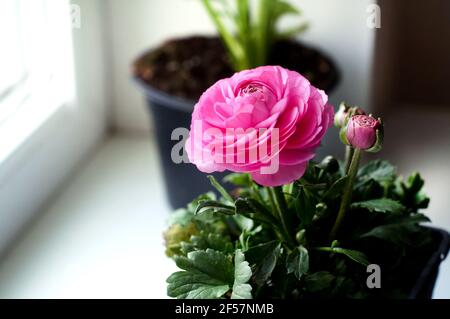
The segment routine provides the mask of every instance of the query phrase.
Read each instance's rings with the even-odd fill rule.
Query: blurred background
[[[0,298],[166,298],[165,278],[176,268],[164,255],[162,232],[167,218],[172,209],[165,184],[158,127],[165,126],[149,111],[145,96],[133,79],[133,60],[170,39],[196,35],[214,35],[216,31],[199,0],[76,0],[0,0],[0,218]],[[450,231],[450,96],[450,2],[446,0],[413,1],[363,0],[289,0],[301,9],[309,27],[298,39],[322,52],[332,60],[339,72],[338,85],[328,93],[334,106],[343,100],[367,108],[386,122],[385,147],[379,155],[395,163],[401,175],[419,171],[426,180],[425,190],[432,197],[428,213],[434,226]],[[442,264],[435,292],[435,298],[450,298],[450,259]],[[320,155],[331,152],[338,154],[339,144],[329,136]],[[281,21],[289,26],[294,18]],[[187,101],[178,99],[180,106]]]

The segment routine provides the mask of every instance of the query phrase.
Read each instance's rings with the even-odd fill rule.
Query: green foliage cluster
[[[231,195],[215,180],[210,178],[220,197],[211,192],[196,199],[185,208],[177,211],[170,218],[170,227],[166,234],[167,252],[181,270],[168,277],[168,296],[178,298],[288,298],[358,298],[383,297],[406,297],[411,286],[420,256],[431,242],[430,231],[419,224],[429,219],[418,211],[427,207],[429,200],[422,192],[424,182],[417,172],[404,180],[396,174],[394,167],[386,161],[375,160],[360,168],[355,181],[351,203],[337,238],[330,238],[330,233],[337,215],[346,179],[343,164],[328,156],[320,163],[310,163],[304,176],[290,185],[285,185],[275,199],[274,189],[260,186],[253,182],[248,174],[231,174],[224,181],[237,187]],[[372,263],[380,265],[382,272],[382,289],[369,289],[366,284],[367,277],[366,266]]]
[[[307,24],[303,22],[296,26],[284,31],[279,31],[277,27],[280,19],[287,15],[301,15],[301,11],[285,1],[281,0],[259,0],[255,9],[250,0],[201,0],[215,26],[227,50],[232,63],[236,71],[250,69],[259,66],[266,65],[269,53],[272,46],[275,41],[285,38],[290,38],[303,31],[307,28]]]

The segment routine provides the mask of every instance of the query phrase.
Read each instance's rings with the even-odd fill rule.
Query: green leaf
[[[210,176],[207,176],[210,181],[212,186],[216,188],[217,191],[221,194],[224,199],[230,203],[233,203],[234,201],[230,194],[224,189],[212,175],[208,175]]]
[[[249,174],[237,173],[233,173],[224,177],[223,180],[224,182],[233,184],[234,185],[244,187],[251,187],[252,183],[252,180]]]
[[[229,285],[225,284],[220,281],[215,279],[210,276],[197,272],[189,272],[181,271],[173,274],[167,279],[168,287],[167,293],[169,297],[180,299],[218,299],[224,296],[229,290]]]
[[[392,181],[395,177],[395,167],[390,164],[389,162],[381,160],[377,160],[370,162],[361,168],[358,173],[358,177],[363,183],[368,181],[372,179],[378,182],[383,182]]]
[[[186,242],[181,243],[181,249],[184,254],[197,250],[204,250],[211,249],[225,253],[230,253],[234,252],[234,248],[229,236],[223,235],[224,234],[208,233],[202,231],[199,235],[195,235],[191,236],[190,240]]]
[[[317,177],[318,173],[316,172],[318,169],[318,168],[311,160],[309,163],[308,161],[307,167],[303,176],[300,180],[300,183],[296,182],[295,184],[304,184],[302,183],[311,184],[315,184],[319,182]]]
[[[335,181],[331,186],[324,196],[327,199],[334,199],[340,196],[341,196],[347,181],[347,176],[344,176]]]
[[[224,43],[228,51],[236,71],[244,69],[249,68],[246,53],[242,43],[229,31],[221,16],[221,14],[213,5],[210,0],[201,0],[206,10],[214,24]]]
[[[326,290],[334,287],[331,285],[335,278],[335,276],[334,275],[326,271],[321,271],[305,276],[305,286],[308,291],[314,293]]]
[[[331,298],[338,298],[347,297],[351,296],[353,298],[358,299],[358,292],[354,292],[355,288],[355,284],[354,283],[351,279],[344,276],[336,276],[334,284],[333,282],[332,291],[328,292],[327,292],[330,297],[331,295]]]
[[[187,210],[194,215],[196,210],[198,206],[201,201],[214,201],[216,200],[216,196],[214,192],[208,192],[208,193],[200,195],[190,203],[187,206]]]
[[[385,187],[378,182],[372,179],[361,185],[359,189],[360,196],[359,198],[367,200],[370,199],[387,197],[392,198],[385,193]]]
[[[284,15],[291,14],[300,14],[300,13],[299,9],[298,9],[288,2],[277,0],[272,0],[273,2],[273,14],[274,20],[276,20],[280,18]]]
[[[369,265],[370,263],[364,253],[354,250],[346,249],[338,247],[317,247],[316,250],[320,251],[333,253],[345,255],[346,256],[352,260],[365,266]]]
[[[254,221],[251,219],[241,215],[234,215],[233,218],[234,221],[240,229],[242,231],[250,231],[254,226]]]
[[[281,244],[277,241],[274,241],[258,245],[250,248],[245,254],[247,261],[252,265],[255,282],[259,285],[263,285],[270,277],[277,263],[281,250]]]
[[[251,295],[252,288],[248,282],[252,275],[251,269],[248,262],[245,261],[245,257],[241,250],[236,250],[235,255],[235,263],[233,291],[230,299],[252,299],[252,293]]]
[[[422,178],[419,173],[412,173],[408,178],[406,182],[403,182],[399,179],[397,182],[397,191],[401,201],[406,206],[413,211],[417,211],[419,209],[427,208],[429,204],[429,199],[422,191],[425,182]]]
[[[312,198],[309,194],[309,192],[304,189],[304,186],[299,188],[298,196],[294,200],[294,204],[296,213],[302,224],[306,226],[311,224],[313,217],[315,213],[315,205]]]
[[[418,240],[420,241],[419,233],[425,231],[417,225],[422,222],[427,222],[430,220],[422,214],[416,214],[407,218],[404,218],[396,222],[376,227],[361,236],[362,238],[367,237],[374,237],[386,241],[393,243],[400,246],[405,244],[409,245],[413,245]]]
[[[167,292],[170,297],[182,299],[211,299],[223,297],[230,289],[233,284],[234,278],[233,265],[231,259],[223,253],[209,249],[205,251],[198,251],[190,252],[187,257],[179,256],[175,258],[176,263],[178,267],[184,270],[173,274],[167,279],[168,287]]]
[[[401,213],[407,209],[399,202],[391,199],[385,198],[380,199],[375,199],[361,202],[357,202],[350,205],[352,209],[366,209],[371,212],[390,213]]]
[[[195,214],[199,214],[209,212],[219,213],[227,215],[234,215],[235,213],[235,208],[232,206],[226,205],[216,201],[204,200],[206,201],[200,201],[199,204],[196,209]]]
[[[171,226],[177,224],[183,226],[185,226],[189,224],[194,216],[194,214],[188,210],[184,208],[180,209],[179,209],[174,212],[170,214],[167,220],[168,225]]]
[[[370,264],[366,255],[363,253],[359,251],[341,248],[339,247],[335,247],[334,249],[333,247],[333,252],[345,255],[354,261],[363,265],[366,266]]]
[[[277,223],[276,219],[273,216],[269,210],[257,201],[251,198],[238,198],[235,203],[236,213],[238,215],[242,215],[248,218],[252,219],[268,224],[273,225]]]
[[[408,191],[415,193],[416,193],[420,192],[423,187],[425,182],[424,181],[421,177],[419,173],[415,172],[408,177],[406,184]]]
[[[303,246],[299,246],[288,256],[286,265],[288,274],[294,273],[297,279],[301,279],[303,275],[305,275],[309,270],[309,254],[307,249]]]

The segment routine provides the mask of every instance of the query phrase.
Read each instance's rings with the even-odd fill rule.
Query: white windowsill
[[[125,138],[116,138],[105,143],[95,156],[77,175],[63,193],[26,233],[24,237],[15,245],[0,266],[0,298],[166,298],[165,280],[175,269],[173,262],[164,256],[162,233],[166,225],[165,221],[170,211],[166,201],[156,153],[151,140],[133,140]]]
[[[134,139],[118,137],[108,140],[90,162],[77,175],[60,196],[28,231],[0,265],[0,298],[166,298],[166,285],[165,280],[176,268],[173,262],[164,255],[162,233],[166,226],[165,221],[171,210],[167,204],[154,141],[147,139]],[[441,265],[440,273],[435,289],[435,298],[449,298],[450,257]]]

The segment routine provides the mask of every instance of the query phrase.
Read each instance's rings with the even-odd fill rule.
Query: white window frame
[[[25,102],[11,114],[0,127],[0,256],[14,240],[33,217],[43,209],[80,164],[102,140],[106,131],[108,115],[108,96],[105,84],[106,76],[105,72],[106,50],[104,46],[104,21],[105,3],[101,0],[75,0],[70,2],[81,8],[81,28],[69,30],[72,34],[69,56],[70,62],[62,58],[59,67],[66,68],[66,72],[53,73],[48,81],[34,82],[30,90],[23,86],[26,98]],[[67,85],[68,81],[74,84],[72,88]],[[74,90],[68,95],[67,88]],[[69,0],[47,0],[62,2]],[[67,65],[73,66],[71,72]]]
[[[74,100],[74,91],[73,54],[71,30],[70,4],[68,0],[5,0],[16,7],[16,28],[11,28],[19,39],[14,39],[15,45],[20,47],[20,59],[22,74],[18,75],[19,80],[2,93],[0,100],[0,165],[19,146],[58,108]],[[0,45],[7,46],[8,42]]]

